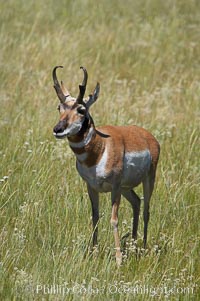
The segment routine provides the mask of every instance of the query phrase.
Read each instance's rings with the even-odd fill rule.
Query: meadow
[[[200,103],[200,1],[173,0],[107,1],[78,0],[42,1],[9,0],[0,2],[0,158],[0,300],[187,300],[199,300],[199,279],[200,275],[199,260],[200,218],[199,207],[200,161],[199,157]],[[101,85],[100,97],[90,110],[96,126],[106,124],[121,125],[136,124],[150,130],[160,142],[161,152],[156,181],[156,186],[151,200],[147,250],[142,249],[143,223],[141,210],[137,253],[130,236],[122,241],[123,253],[123,264],[116,268],[113,233],[110,223],[111,203],[109,194],[102,194],[100,202],[99,245],[97,252],[91,256],[89,250],[92,232],[90,202],[87,195],[86,186],[76,171],[75,160],[66,140],[58,141],[52,136],[52,130],[59,118],[57,110],[58,100],[54,91],[51,73],[54,65],[63,65],[64,69],[58,71],[58,77],[64,81],[73,96],[78,95],[78,84],[82,81],[81,64],[87,68],[89,75],[87,94],[92,92],[98,80]],[[119,215],[119,228],[121,238],[131,231],[132,211],[128,202],[122,199]],[[142,190],[139,186],[136,191],[142,197]]]

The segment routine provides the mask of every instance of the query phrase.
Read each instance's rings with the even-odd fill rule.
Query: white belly
[[[123,166],[122,181],[121,186],[125,188],[131,188],[135,187],[141,183],[147,174],[150,168],[151,162],[151,155],[149,150],[143,150],[145,151],[136,152],[132,152],[126,153],[124,157]]]
[[[138,152],[130,152],[125,154],[123,161],[123,167],[121,171],[121,176],[120,174],[117,176],[121,177],[121,187],[125,189],[131,189],[135,187],[141,183],[147,174],[149,170],[151,163],[151,156],[149,150],[146,150]],[[112,182],[111,173],[113,176],[113,172],[111,169],[110,171],[106,169],[107,162],[108,156],[107,150],[105,150],[103,155],[101,159],[97,165],[90,167],[84,165],[77,161],[77,169],[82,178],[92,187],[97,191],[102,192],[108,192],[112,190]]]

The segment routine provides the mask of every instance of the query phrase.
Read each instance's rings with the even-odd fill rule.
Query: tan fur
[[[97,132],[95,136],[87,146],[80,148],[71,147],[74,153],[79,154],[88,153],[88,157],[83,163],[89,167],[97,165],[101,158],[106,145],[108,147],[109,155],[109,163],[107,167],[107,171],[115,169],[116,170],[122,168],[122,160],[124,153],[129,152],[136,152],[145,150],[149,148],[152,158],[152,162],[155,169],[156,167],[159,156],[159,145],[157,141],[151,133],[144,129],[140,127],[134,125],[132,126],[103,126],[97,128]],[[78,142],[82,140],[79,136],[79,139],[74,137],[74,139],[70,139],[68,140]],[[100,136],[99,132],[109,136],[105,138]]]

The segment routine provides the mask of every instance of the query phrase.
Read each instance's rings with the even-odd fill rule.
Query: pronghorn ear
[[[89,98],[85,105],[88,110],[92,104],[96,101],[99,95],[100,89],[100,85],[97,81],[97,84],[92,95],[91,93],[89,96]]]

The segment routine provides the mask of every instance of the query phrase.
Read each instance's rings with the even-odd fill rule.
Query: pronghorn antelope
[[[135,125],[129,126],[113,126],[109,125],[96,128],[89,112],[89,107],[97,100],[101,86],[97,83],[95,90],[87,99],[84,99],[88,75],[85,67],[80,67],[84,73],[83,83],[79,85],[79,94],[77,98],[72,97],[68,91],[64,86],[62,80],[59,84],[56,73],[57,68],[64,68],[61,66],[56,66],[53,70],[52,74],[55,89],[60,102],[58,109],[60,113],[60,120],[53,130],[54,137],[61,139],[67,138],[70,146],[76,157],[76,166],[80,176],[86,181],[88,192],[92,207],[93,233],[93,246],[97,245],[97,226],[99,218],[99,192],[111,192],[111,201],[112,205],[111,220],[111,224],[113,227],[116,252],[116,260],[119,265],[122,260],[122,256],[120,248],[120,241],[118,231],[118,211],[122,194],[130,203],[133,210],[133,219],[132,238],[137,240],[137,235],[140,207],[140,199],[133,189],[141,183],[143,184],[144,200],[144,209],[143,213],[144,223],[144,247],[146,246],[147,236],[147,230],[149,218],[149,202],[153,191],[160,148],[159,144],[152,134],[142,128]]]

